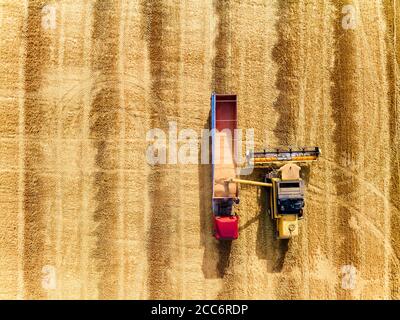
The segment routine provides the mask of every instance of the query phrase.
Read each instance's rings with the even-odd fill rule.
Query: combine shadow
[[[289,246],[289,240],[280,240],[276,239],[276,229],[274,221],[270,217],[268,212],[270,191],[268,188],[258,188],[257,191],[258,192],[257,197],[259,208],[259,214],[248,222],[243,228],[244,228],[248,225],[258,221],[256,248],[256,253],[259,259],[267,260],[267,272],[272,273],[278,273],[282,271]],[[262,181],[262,174],[260,174],[259,181]]]
[[[200,181],[199,186],[199,191],[200,195],[199,199],[201,232],[200,233],[200,245],[205,246],[202,264],[202,270],[205,278],[210,279],[223,278],[227,269],[229,266],[229,261],[232,243],[231,241],[216,241],[212,235],[213,226],[212,219],[212,206],[211,202],[212,196],[212,177],[211,154],[211,138],[206,136],[201,138],[202,148],[208,143],[209,148],[208,157],[208,164],[201,164],[201,154],[199,154],[199,177]],[[211,121],[211,114],[210,112],[204,129],[209,129]]]
[[[256,242],[256,254],[258,258],[267,261],[267,271],[270,273],[276,273],[281,272],[285,261],[289,240],[278,240],[275,236],[276,233],[275,224],[270,217],[268,213],[269,205],[269,189],[265,188],[257,187],[257,198],[259,210],[258,214],[254,217],[246,222],[239,230],[241,232],[253,224],[258,222]],[[253,174],[247,177],[247,179],[257,181],[263,181],[264,173],[262,169],[254,169]]]
[[[260,194],[259,200],[260,208],[259,221],[257,233],[257,240],[256,253],[259,258],[267,260],[267,271],[270,273],[279,273],[282,271],[289,246],[289,240],[280,240],[276,239],[276,229],[275,222],[270,217],[268,212],[269,208],[269,202],[270,190],[268,189]]]

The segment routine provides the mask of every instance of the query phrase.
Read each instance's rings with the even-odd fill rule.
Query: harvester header
[[[320,154],[321,153],[319,147],[315,147],[309,148],[294,149],[290,148],[285,149],[265,150],[261,152],[249,152],[246,156],[246,160],[247,164],[256,168],[270,167],[275,164],[281,165],[286,162],[296,162],[300,163],[305,162],[316,161]]]

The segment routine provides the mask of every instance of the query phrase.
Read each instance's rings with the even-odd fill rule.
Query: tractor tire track
[[[274,132],[278,140],[278,143],[284,146],[295,144],[296,140],[295,134],[296,122],[296,117],[298,106],[297,95],[299,91],[298,77],[299,67],[299,59],[296,58],[297,51],[300,46],[298,36],[301,27],[297,12],[299,6],[297,1],[292,1],[288,2],[282,1],[278,1],[278,9],[277,11],[279,16],[276,28],[278,35],[278,42],[274,48],[272,53],[275,61],[279,67],[276,83],[276,87],[280,92],[274,104],[274,108],[279,115],[279,118]]]
[[[180,164],[179,168],[181,176],[181,190],[186,190],[182,197],[182,208],[180,212],[180,236],[179,243],[183,244],[180,253],[178,270],[183,275],[180,280],[181,298],[186,299],[193,299],[205,297],[215,297],[219,287],[208,285],[206,279],[215,278],[216,274],[215,250],[214,241],[210,236],[212,228],[211,223],[211,165],[201,163],[201,159],[203,150],[199,150],[198,157],[198,170],[195,164]],[[208,19],[203,18],[213,16],[213,7],[209,1],[201,2],[188,2],[180,4],[181,38],[181,61],[180,74],[181,96],[180,100],[182,106],[191,106],[192,110],[190,117],[180,117],[180,129],[192,129],[200,136],[202,128],[209,129],[208,121],[210,111],[209,104],[202,103],[209,100],[212,89],[212,65],[214,56],[212,52],[214,31]],[[188,261],[203,261],[200,263],[188,263]],[[199,289],[192,292],[193,286]],[[201,146],[201,137],[197,144]],[[197,88],[197,90],[190,90],[190,88]],[[184,109],[179,112],[184,114]],[[198,212],[199,214],[187,214]]]
[[[16,3],[12,1],[3,1],[1,9],[0,25],[4,39],[0,44],[0,51],[4,61],[1,65],[0,88],[1,92],[8,93],[0,95],[0,108],[2,117],[0,124],[0,191],[0,210],[2,214],[0,220],[0,245],[3,249],[0,262],[0,269],[4,271],[0,275],[1,290],[0,299],[22,299],[24,295],[24,270],[23,266],[24,254],[24,184],[25,144],[24,131],[25,115],[24,108],[25,94],[24,90],[25,82],[24,68],[26,53],[25,35],[18,31],[26,29],[27,15],[27,2]],[[4,24],[5,18],[14,16],[14,23]]]
[[[299,103],[298,99],[301,89],[299,81],[300,65],[299,51],[303,45],[300,41],[301,27],[300,13],[301,2],[295,1],[277,1],[277,12],[279,16],[276,26],[278,37],[278,41],[273,49],[272,54],[275,62],[278,66],[278,70],[275,87],[279,90],[279,94],[273,105],[275,110],[279,116],[274,131],[275,136],[277,140],[277,146],[291,146],[296,145],[297,141],[296,133],[298,128],[297,117],[299,110]],[[274,292],[275,296],[285,299],[295,299],[301,297],[299,278],[295,276],[288,276],[300,267],[299,261],[294,261],[292,251],[302,250],[296,240],[291,241],[283,240],[275,240],[274,248],[273,252],[279,262],[280,277],[274,283]]]
[[[363,135],[364,131],[360,129],[360,118],[364,111],[362,107],[369,105],[363,87],[369,81],[361,71],[362,62],[359,58],[365,45],[361,41],[361,34],[363,27],[359,25],[353,30],[345,30],[341,23],[342,16],[341,9],[348,3],[344,1],[335,3],[337,12],[337,18],[334,22],[335,26],[335,64],[332,76],[333,87],[332,94],[332,102],[335,107],[333,115],[336,126],[334,131],[335,153],[335,162],[344,167],[350,165],[355,168],[356,174],[364,174],[363,167],[368,150],[362,147]],[[360,276],[364,276],[363,262],[366,257],[365,242],[355,226],[356,219],[350,209],[346,204],[351,203],[354,210],[363,212],[367,207],[361,193],[363,186],[356,179],[340,172],[335,173],[334,179],[337,193],[336,206],[336,234],[341,236],[335,241],[336,251],[336,268],[346,273],[345,268],[354,268]],[[338,281],[336,287],[337,299],[352,299],[359,296],[359,291],[350,286],[344,285],[342,281]],[[360,8],[358,2],[355,7]]]
[[[331,85],[330,77],[333,67],[333,50],[329,40],[333,38],[332,15],[333,9],[329,1],[321,1],[313,3],[308,1],[301,1],[297,9],[299,21],[304,21],[306,26],[302,23],[298,26],[299,32],[297,46],[295,41],[291,41],[293,55],[291,59],[295,60],[298,66],[293,72],[297,73],[298,80],[296,98],[297,96],[297,107],[295,111],[295,146],[318,146],[323,150],[332,150],[331,134],[333,127],[329,120],[332,114],[332,105],[330,97]],[[305,219],[299,222],[300,232],[299,238],[289,242],[287,251],[302,252],[293,261],[289,259],[292,255],[288,252],[288,257],[285,261],[286,265],[294,265],[293,276],[297,278],[301,286],[300,292],[296,292],[297,297],[304,299],[314,299],[322,295],[328,299],[334,297],[334,286],[335,276],[332,272],[332,266],[326,262],[333,258],[332,233],[332,212],[331,200],[328,195],[313,193],[313,187],[329,190],[333,190],[332,177],[323,162],[325,155],[324,151],[319,160],[315,163],[303,167],[301,175],[306,185],[305,204]],[[318,269],[322,264],[326,264],[326,274],[322,275]],[[279,123],[283,129],[285,123]],[[321,17],[314,20],[310,17]]]
[[[41,285],[42,273],[42,268],[46,263],[45,251],[46,247],[45,237],[46,229],[45,221],[46,207],[46,198],[53,197],[52,192],[54,185],[45,173],[46,168],[41,168],[46,162],[44,153],[40,143],[40,137],[46,135],[47,128],[43,125],[48,122],[45,112],[44,98],[41,94],[44,68],[48,62],[50,54],[49,47],[49,40],[43,33],[41,25],[41,8],[45,2],[32,0],[28,2],[28,11],[26,31],[26,42],[25,79],[25,137],[36,137],[35,146],[25,144],[25,153],[24,202],[24,263],[24,281],[25,299],[39,299],[47,297]]]
[[[80,205],[79,209],[81,213],[78,222],[77,228],[79,236],[79,253],[80,291],[80,297],[83,299],[89,299],[93,293],[89,282],[90,266],[90,241],[86,241],[89,233],[89,222],[92,216],[91,199],[92,185],[92,179],[89,167],[92,168],[94,160],[92,156],[91,144],[89,140],[90,132],[89,117],[91,106],[91,85],[89,89],[82,93],[82,107],[81,132],[81,157],[87,160],[82,166],[80,175],[81,185],[81,190]],[[83,24],[82,29],[85,39],[82,45],[82,54],[81,58],[84,68],[91,70],[92,29],[93,23],[92,19],[93,15],[93,4],[85,1],[84,5]]]
[[[118,203],[123,200],[118,198],[119,176],[117,171],[119,164],[118,153],[115,152],[116,144],[121,126],[119,109],[120,105],[120,96],[117,71],[119,39],[119,6],[113,1],[99,1],[95,2],[93,10],[93,30],[92,39],[93,43],[92,72],[99,75],[99,79],[108,79],[97,91],[93,98],[90,113],[90,134],[96,154],[95,159],[95,165],[98,169],[94,177],[94,183],[96,207],[93,220],[98,224],[94,232],[97,239],[96,247],[92,253],[97,262],[97,270],[99,274],[98,294],[100,299],[118,299],[118,257],[117,226],[119,210]]]
[[[355,115],[359,110],[357,82],[359,78],[357,70],[357,53],[359,49],[353,30],[343,30],[341,23],[342,16],[341,11],[347,1],[340,1],[335,3],[337,15],[333,22],[335,30],[335,62],[332,77],[333,86],[332,91],[332,104],[334,105],[333,116],[336,126],[333,134],[335,146],[335,162],[339,163],[343,163],[343,158],[349,160],[352,164],[359,163],[360,150],[358,142],[356,138],[358,135]],[[350,223],[352,214],[348,207],[341,204],[351,203],[353,208],[359,209],[359,198],[358,191],[361,186],[358,182],[346,175],[336,172],[334,178],[337,196],[337,205],[335,214],[335,232],[338,238],[335,244],[337,267],[339,269],[344,265],[351,265],[358,269],[360,266],[360,258],[358,254],[360,247],[359,240],[356,233],[351,227]],[[336,290],[337,299],[348,299],[352,296],[348,291],[344,291],[340,286],[340,282],[337,283]]]
[[[147,45],[150,73],[150,129],[160,128],[168,134],[169,121],[179,121],[180,87],[179,79],[180,75],[179,67],[180,59],[180,13],[179,2],[166,2],[157,0],[150,3],[142,3],[142,10],[145,19],[143,28]],[[147,244],[148,270],[148,299],[164,299],[168,297],[179,298],[180,294],[178,287],[179,283],[178,276],[174,272],[176,266],[174,260],[179,253],[179,245],[175,241],[175,235],[180,233],[178,217],[180,206],[179,168],[175,165],[163,165],[155,164],[148,174],[148,198],[150,202],[150,217],[149,236]]]
[[[147,194],[147,184],[148,168],[146,164],[146,144],[144,140],[149,124],[149,113],[147,107],[147,87],[148,67],[145,62],[147,55],[145,50],[146,44],[141,29],[143,17],[138,17],[141,10],[140,1],[134,2],[124,0],[121,4],[121,12],[119,54],[119,73],[121,90],[121,120],[124,124],[120,134],[119,148],[122,152],[120,159],[120,191],[119,198],[124,199],[120,203],[120,211],[124,214],[119,218],[118,230],[120,246],[119,261],[120,266],[119,273],[119,299],[144,299],[147,295],[146,277],[147,273],[147,258],[145,253],[147,248],[145,240],[148,232],[148,208],[143,196]]]
[[[390,159],[390,171],[391,175],[390,184],[390,193],[391,215],[390,219],[391,237],[391,246],[394,252],[390,266],[391,299],[400,299],[400,292],[399,288],[400,282],[398,278],[400,253],[400,236],[397,231],[400,227],[400,220],[398,214],[400,207],[398,204],[400,203],[400,166],[399,121],[399,106],[398,101],[399,86],[398,63],[400,56],[400,44],[396,34],[400,28],[400,2],[388,0],[384,2],[384,10],[387,23],[386,45],[388,49],[387,54],[387,68],[388,78],[392,80],[389,83],[389,95],[388,93],[389,112],[392,116],[389,123],[390,129],[390,145],[392,145]]]

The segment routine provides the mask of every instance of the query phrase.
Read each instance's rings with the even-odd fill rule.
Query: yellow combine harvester
[[[276,234],[278,239],[288,239],[298,234],[298,220],[303,219],[304,197],[304,182],[300,176],[301,167],[296,164],[309,162],[317,160],[318,156],[320,155],[320,151],[318,147],[312,148],[305,148],[298,150],[289,149],[285,150],[280,149],[272,151],[266,151],[247,154],[247,165],[256,168],[262,168],[267,170],[265,177],[264,182],[260,182],[240,179],[230,179],[227,183],[238,183],[266,187],[268,188],[268,212],[272,219],[276,221]]]

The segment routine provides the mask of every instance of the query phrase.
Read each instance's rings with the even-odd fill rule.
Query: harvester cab
[[[300,177],[300,173],[301,167],[294,163],[287,163],[278,169],[273,171],[265,176],[265,181],[271,183],[272,187],[267,190],[268,195],[267,198],[268,203],[266,207],[270,216],[276,223],[276,235],[278,239],[288,239],[298,234],[298,220],[303,219],[304,197],[304,182]]]

